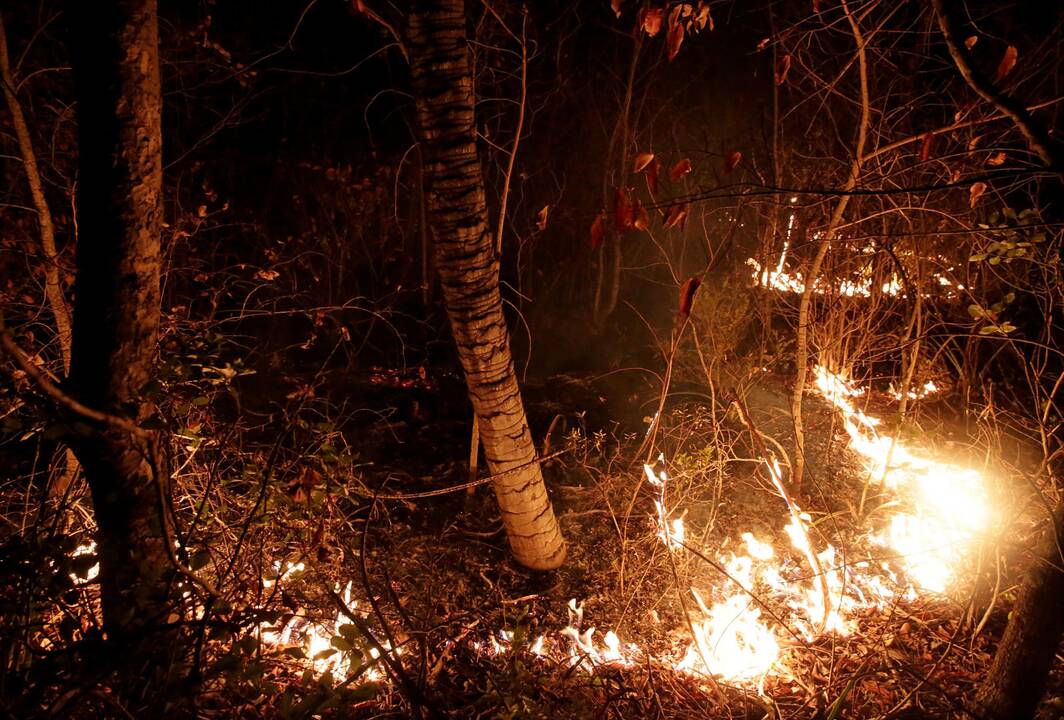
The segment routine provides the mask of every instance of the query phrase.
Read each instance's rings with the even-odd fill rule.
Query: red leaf
[[[1017,61],[1018,57],[1018,50],[1013,46],[1009,44],[1001,60],[996,72],[995,81],[999,83],[1004,80],[1007,75],[1011,72]]]
[[[590,229],[591,241],[591,246],[594,251],[602,246],[605,236],[606,229],[605,224],[605,212],[598,214]]]
[[[814,13],[819,13],[820,11],[820,0],[812,0],[812,9]]]
[[[702,283],[699,278],[693,276],[686,280],[680,290],[678,310],[679,315],[686,317],[690,315],[695,294]]]
[[[999,166],[1003,165],[1006,159],[1006,154],[1003,152],[998,152],[989,158],[988,157],[987,163],[992,166]]]
[[[622,0],[611,0],[611,9],[615,12],[616,17],[620,17],[622,13]]]
[[[986,191],[987,187],[986,182],[976,182],[969,188],[970,198],[970,207],[974,208],[982,194]]]
[[[633,225],[636,229],[644,231],[648,229],[650,221],[649,215],[645,207],[637,200],[635,203]]]
[[[778,86],[784,83],[791,67],[791,58],[790,54],[786,54],[778,58],[775,69],[775,84]]]
[[[934,133],[930,132],[925,132],[922,136],[922,140],[919,155],[920,162],[925,162],[929,160],[934,142]]]
[[[965,41],[965,46],[969,51],[973,48],[978,41],[978,36],[973,35],[968,37]]]
[[[670,206],[663,226],[667,229],[677,227],[682,229],[685,224],[688,213],[688,204]]]
[[[658,182],[658,174],[661,166],[659,161],[655,159],[646,167],[645,172],[647,187],[652,196],[657,195],[659,187]]]
[[[542,231],[546,228],[551,206],[546,204],[537,214],[535,224],[538,231]]]
[[[714,23],[708,3],[703,0],[698,1],[697,11],[693,20],[693,24],[700,32],[708,25],[710,31],[714,31]]]
[[[654,153],[646,152],[637,154],[634,159],[632,172],[637,173],[642,171],[647,168],[654,159]]]
[[[632,202],[630,194],[630,189],[621,187],[615,189],[615,197],[614,216],[616,231],[623,232],[631,228],[634,216]]]
[[[677,162],[669,171],[669,179],[674,183],[692,171],[693,167],[690,159],[685,158]]]
[[[740,164],[742,157],[742,153],[738,151],[729,152],[725,157],[723,167],[723,174],[729,174]]]
[[[684,29],[682,25],[677,23],[669,28],[667,36],[667,41],[668,58],[671,62],[678,53],[684,38]]]
[[[645,32],[648,37],[655,37],[660,31],[663,19],[663,10],[660,8],[645,8],[640,11],[639,18],[639,26]]]

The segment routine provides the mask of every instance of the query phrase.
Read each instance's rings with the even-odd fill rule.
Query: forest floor
[[[238,630],[207,638],[199,717],[708,718],[959,718],[986,670],[1007,616],[1010,580],[999,575],[990,543],[974,555],[955,591],[916,594],[872,539],[897,501],[868,478],[833,409],[815,394],[807,397],[808,476],[805,492],[796,497],[815,553],[834,552],[814,569],[788,536],[789,509],[767,472],[765,450],[786,464],[792,453],[785,381],[767,372],[742,386],[750,424],[730,404],[735,387],[678,392],[663,415],[654,470],[669,470],[664,489],[651,485],[640,450],[657,400],[653,389],[615,372],[598,378],[563,376],[524,383],[524,396],[554,507],[568,542],[568,561],[555,573],[529,574],[511,561],[489,484],[469,489],[470,411],[460,376],[425,369],[359,372],[337,371],[305,377],[248,375],[201,401],[190,395],[173,413],[182,417],[187,462],[176,475],[177,508],[208,498],[188,534],[193,566],[208,574],[222,567],[243,522],[252,523],[245,545],[251,551],[224,580],[228,599],[214,610]],[[823,629],[812,610],[828,573],[843,583],[829,591],[846,598],[838,629]],[[85,628],[95,624],[92,582],[77,585],[83,597],[64,606]],[[665,541],[655,500],[668,520],[684,520],[684,542]],[[66,619],[47,632],[57,646],[78,636]],[[692,652],[691,633],[704,630],[721,602],[729,608]],[[1049,698],[1064,692],[1064,676],[1057,667]],[[948,423],[924,434],[949,442]],[[700,673],[707,664],[737,672]],[[281,421],[293,429],[282,438],[274,430]],[[761,573],[744,584],[736,574]],[[751,424],[764,440],[751,443]],[[1043,717],[1056,717],[1052,699]]]
[[[870,568],[861,561],[884,556],[871,540],[878,510],[895,504],[884,491],[872,485],[859,514],[867,474],[848,445],[837,414],[817,396],[808,398],[809,480],[806,493],[794,499],[807,514],[813,548],[835,547],[834,566],[850,582],[849,569],[892,587],[887,600],[846,609],[845,630],[819,631],[802,614],[819,587],[802,555],[787,538],[788,506],[774,487],[735,408],[698,399],[669,406],[658,443],[670,475],[663,497],[646,480],[639,453],[655,398],[609,376],[597,380],[562,376],[525,386],[532,430],[543,451],[547,482],[570,552],[560,571],[531,575],[511,563],[489,485],[426,497],[396,498],[436,491],[468,482],[469,411],[458,379],[412,371],[375,373],[371,382],[392,391],[394,414],[344,431],[358,450],[361,509],[344,534],[323,527],[291,560],[315,566],[315,572],[283,580],[300,609],[329,628],[337,606],[326,598],[311,610],[314,581],[346,590],[383,647],[402,647],[401,664],[385,669],[361,635],[325,647],[316,673],[303,673],[301,698],[319,713],[331,717],[403,717],[423,711],[427,716],[530,718],[963,718],[965,705],[990,664],[992,639],[1000,635],[1008,610],[998,598],[1002,586],[984,547],[956,592],[916,594],[885,565]],[[758,619],[776,639],[778,656],[767,671],[723,679],[698,672],[698,652],[688,651],[694,626],[712,604],[727,598],[736,612],[709,641],[735,645],[720,662],[742,662],[764,639],[754,627],[729,635],[729,623]],[[752,422],[781,455],[791,453],[786,389],[781,380],[767,374],[743,389]],[[745,532],[772,547],[783,587],[768,588],[753,582],[747,599],[734,576]],[[687,550],[665,547],[656,518],[655,497],[685,522]],[[276,698],[262,697],[245,708],[270,715]],[[291,673],[291,664],[279,663],[274,672]],[[378,681],[360,684],[362,674]]]

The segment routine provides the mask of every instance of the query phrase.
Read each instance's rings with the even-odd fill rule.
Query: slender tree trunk
[[[4,23],[0,16],[0,83],[11,117],[33,205],[37,213],[41,249],[44,259],[45,298],[53,314],[64,374],[69,374],[70,366],[71,334],[70,310],[64,294],[60,275],[59,256],[55,240],[54,223],[44,191],[31,135],[16,90],[16,81],[11,67]],[[58,498],[63,497],[78,471],[79,465],[72,451],[68,447],[64,452],[64,466],[49,487],[50,496]]]
[[[802,491],[804,478],[805,450],[802,404],[808,369],[808,334],[811,321],[810,314],[814,286],[832,241],[843,218],[851,197],[848,193],[855,188],[860,177],[870,125],[870,108],[866,40],[848,6],[844,0],[842,5],[856,43],[861,96],[861,117],[859,121],[858,134],[850,169],[843,187],[844,194],[839,197],[828,225],[818,243],[816,253],[805,278],[805,284],[799,306],[795,356],[796,377],[791,400],[791,406],[795,440],[795,460],[791,478],[792,490],[797,493]]]
[[[405,30],[424,160],[429,225],[445,303],[477,419],[487,464],[494,474],[506,472],[495,480],[494,487],[512,552],[520,563],[532,569],[553,569],[564,561],[565,546],[545,488],[518,387],[499,288],[499,264],[488,223],[484,187],[474,128],[474,100],[465,29],[464,0],[426,0],[414,2]]]
[[[998,646],[991,668],[977,694],[974,710],[977,716],[994,720],[1009,720],[1033,717],[1043,694],[1064,629],[1064,614],[1061,610],[1061,601],[1064,596],[1064,557],[1061,550],[1064,546],[1064,503],[1056,509],[1031,566],[1024,577],[1005,632]]]
[[[1053,513],[1051,524],[1030,568],[1024,577],[1006,629],[997,649],[991,668],[977,694],[974,711],[977,715],[995,720],[1033,717],[1042,696],[1064,632],[1064,613],[1060,610],[1064,593],[1064,503]],[[1009,119],[1045,167],[1057,173],[1056,183],[1045,190],[1058,203],[1048,203],[1054,213],[1061,197],[1060,184],[1064,177],[1064,153],[1046,129],[1034,119],[1023,104],[1000,89],[977,70],[966,47],[961,43],[946,0],[930,0],[935,18],[957,71],[973,91]]]
[[[41,245],[45,261],[45,296],[54,317],[64,371],[69,373],[70,359],[71,329],[69,309],[65,300],[60,279],[57,250],[52,216],[46,199],[29,128],[16,93],[15,81],[11,67],[6,40],[6,31],[1,17],[0,19],[0,82],[11,117],[34,208],[37,214]]]
[[[138,421],[151,410],[139,394],[152,375],[160,316],[160,237],[162,214],[161,104],[157,31],[156,0],[115,0],[99,3],[72,0],[69,4],[74,61],[79,150],[77,269],[69,391],[86,406]],[[91,490],[96,522],[105,631],[112,640],[139,641],[167,614],[172,574],[165,508],[169,479],[154,442],[145,443],[117,429],[98,429],[72,441]]]

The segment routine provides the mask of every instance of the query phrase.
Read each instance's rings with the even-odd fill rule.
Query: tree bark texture
[[[1064,615],[1061,605],[1064,592],[1064,503],[1056,510],[1021,585],[1009,620],[990,669],[976,697],[975,715],[990,720],[1016,720],[1033,717],[1043,694],[1064,629]]]
[[[161,105],[156,0],[113,0],[102,3],[73,0],[69,4],[77,106],[79,165],[77,200],[79,235],[69,390],[83,405],[138,421],[151,410],[139,394],[152,375],[160,317],[160,237],[162,217]],[[169,479],[154,446],[111,427],[78,434],[73,443],[91,490],[96,521],[104,624],[110,638],[144,636],[166,613],[173,578],[165,508]]]
[[[464,0],[426,0],[414,2],[405,30],[424,160],[429,227],[444,299],[480,431],[485,458],[492,473],[498,475],[494,487],[510,546],[516,559],[528,568],[543,570],[557,568],[565,559],[565,546],[542,477],[518,387],[499,288],[499,264],[488,219],[481,165],[476,144],[473,83],[467,48]]]

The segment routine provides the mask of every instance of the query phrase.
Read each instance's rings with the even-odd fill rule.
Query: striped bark
[[[139,394],[152,376],[160,317],[160,238],[162,218],[161,102],[157,28],[156,0],[111,0],[100,4],[75,0],[69,3],[77,105],[79,168],[77,203],[79,231],[69,390],[84,406],[140,421],[150,410]],[[104,625],[110,637],[130,648],[143,648],[149,631],[166,618],[173,577],[165,509],[169,478],[152,447],[120,430],[100,428],[71,439],[91,491],[96,522]]]
[[[422,153],[429,228],[445,303],[479,427],[487,464],[493,474],[503,473],[493,484],[512,552],[520,564],[536,570],[554,569],[564,561],[565,546],[544,484],[517,383],[499,288],[499,265],[489,228],[482,171],[476,145],[473,86],[465,32],[466,20],[463,0],[416,0],[408,16],[404,35],[411,67]]]

